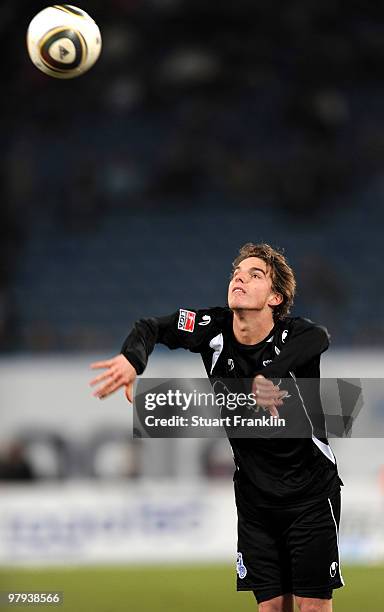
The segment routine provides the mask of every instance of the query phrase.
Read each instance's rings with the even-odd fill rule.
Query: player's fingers
[[[282,399],[287,397],[288,395],[288,391],[284,390],[280,390],[277,395],[278,399]]]
[[[274,386],[273,385],[272,381],[262,378],[256,377],[253,381],[253,382],[252,386],[256,389],[260,389],[260,390],[272,388]]]
[[[111,380],[108,380],[106,384],[103,385],[94,391],[93,396],[96,397],[100,397],[107,391],[108,387],[111,382]]]
[[[113,375],[113,373],[109,368],[109,370],[91,380],[89,384],[91,385],[89,386],[93,386],[98,383],[109,378]]]
[[[277,396],[280,392],[280,390],[275,388],[265,389],[267,388],[259,389],[261,388],[256,388],[254,392],[257,399],[258,398],[272,398],[277,397]]]
[[[252,388],[255,395],[263,395],[268,394],[274,391],[275,389],[274,385],[269,381],[271,383],[267,385],[261,385],[258,383],[253,384]]]
[[[268,409],[273,406],[275,405],[275,400],[271,398],[259,398],[255,401],[257,401],[257,406],[259,406],[264,409]]]
[[[279,400],[285,397],[287,393],[280,391],[280,389],[275,387],[271,392],[267,394],[268,396],[269,397],[276,401],[277,400]]]
[[[277,410],[275,402],[267,402],[269,403],[264,403],[264,405],[260,404],[260,407],[264,410],[268,412],[272,415],[275,416],[279,416],[279,414]]]
[[[125,389],[125,393],[127,400],[131,403],[133,403],[133,383],[129,383],[131,384],[126,385]]]
[[[274,403],[274,398],[267,396],[262,396],[258,395],[256,398],[257,405],[263,406],[267,406]]]
[[[104,385],[94,392],[96,393],[92,394],[96,397],[102,398],[106,397],[115,391],[120,387],[124,384],[123,383],[120,378],[114,379],[116,378],[110,378]]]
[[[256,376],[254,380],[254,384],[259,387],[263,388],[267,388],[275,386],[274,385],[272,381],[263,377]]]
[[[262,399],[258,399],[257,401],[257,405],[264,409],[269,410],[275,407],[276,403],[276,401],[272,398],[266,398]]]
[[[279,413],[276,407],[274,406],[273,406],[269,408],[269,411],[272,417],[273,416],[279,417]]]
[[[104,399],[119,389],[122,385],[114,385],[101,392],[98,392],[94,395],[100,399]]]
[[[90,366],[91,369],[97,369],[111,367],[109,366],[113,365],[113,360],[107,360],[103,361],[100,361],[91,363]]]
[[[257,394],[261,392],[271,388],[271,386],[262,384],[258,381],[256,381],[256,379],[253,381],[252,388],[255,394]]]

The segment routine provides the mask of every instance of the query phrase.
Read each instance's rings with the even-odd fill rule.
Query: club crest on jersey
[[[247,574],[247,570],[243,562],[243,557],[241,552],[237,552],[236,570],[238,575],[240,579],[244,579]]]
[[[179,309],[178,329],[189,332],[193,332],[195,324],[196,313],[185,309]]]
[[[335,561],[331,564],[330,569],[330,575],[332,578],[335,577],[337,571],[338,565],[339,564]]]

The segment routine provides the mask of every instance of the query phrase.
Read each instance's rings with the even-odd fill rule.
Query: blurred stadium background
[[[48,3],[25,0],[3,0],[0,9],[0,40],[2,63],[0,205],[0,590],[64,590],[66,610],[169,612],[183,610],[220,611],[256,609],[252,595],[234,592],[235,512],[231,489],[232,461],[226,440],[131,440],[131,413],[121,394],[104,403],[90,398],[88,362],[115,354],[135,318],[169,313],[179,308],[224,304],[230,265],[241,243],[262,240],[284,248],[297,274],[299,289],[294,312],[326,324],[333,338],[332,348],[323,360],[323,375],[382,378],[384,359],[383,209],[384,177],[384,8],[382,2],[319,0],[113,0],[76,3],[93,16],[103,32],[104,48],[99,64],[81,79],[63,83],[40,74],[27,59],[24,36],[31,17]],[[384,464],[381,438],[333,440],[345,486],[341,543],[348,586],[336,595],[337,611],[383,610],[384,514]],[[147,375],[199,376],[203,371],[197,357],[156,350]],[[383,423],[384,400],[380,392],[370,403],[375,417]]]

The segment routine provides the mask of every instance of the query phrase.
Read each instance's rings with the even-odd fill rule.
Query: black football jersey
[[[236,467],[234,478],[254,504],[270,506],[306,503],[322,497],[328,497],[340,487],[341,481],[338,475],[336,461],[325,435],[325,423],[320,397],[320,367],[320,356],[329,347],[329,337],[325,328],[301,317],[287,317],[277,321],[267,337],[256,345],[243,345],[236,340],[233,331],[233,312],[228,308],[217,307],[203,310],[181,309],[169,316],[138,320],[124,343],[121,351],[140,375],[144,370],[150,355],[157,343],[165,345],[171,349],[184,348],[201,355],[208,376],[212,384],[221,380],[227,382],[232,379],[234,383],[251,380],[258,374],[282,383],[291,381],[292,399],[279,408],[279,415],[283,416],[284,410],[289,411],[295,410],[293,419],[300,428],[300,437],[263,436],[259,438],[229,437]]]

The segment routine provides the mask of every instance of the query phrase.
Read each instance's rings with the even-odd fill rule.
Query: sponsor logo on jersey
[[[338,564],[335,560],[330,566],[330,575],[332,578],[335,577],[337,571],[338,565]]]
[[[195,324],[196,313],[185,309],[179,309],[178,329],[189,332],[193,332]]]
[[[229,367],[229,371],[232,371],[234,368],[234,363],[233,359],[229,358],[227,362]]]
[[[281,339],[283,343],[284,343],[288,334],[288,330],[286,329],[282,332],[282,336]]]
[[[243,557],[241,552],[237,552],[236,570],[238,575],[240,579],[244,579],[247,574],[247,570],[243,562]]]
[[[264,367],[268,365],[268,364],[273,362],[272,361],[270,358],[269,360],[265,360],[262,362]]]
[[[209,324],[211,321],[211,317],[209,315],[205,315],[202,317],[202,321],[198,323],[200,326],[204,326]]]

